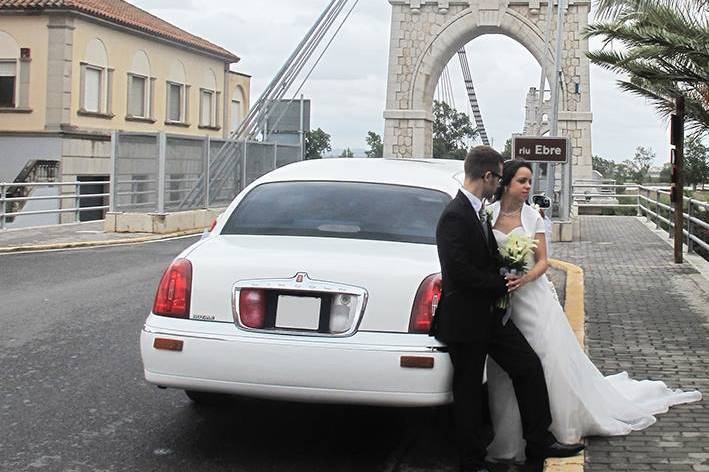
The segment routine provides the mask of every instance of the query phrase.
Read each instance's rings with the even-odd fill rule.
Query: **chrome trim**
[[[330,349],[339,349],[347,351],[358,350],[399,353],[402,354],[411,354],[409,353],[422,354],[445,353],[444,347],[438,346],[395,346],[380,344],[355,344],[329,343],[314,339],[309,341],[303,339],[299,334],[299,340],[290,342],[283,338],[278,339],[274,338],[247,338],[236,336],[230,336],[211,334],[185,333],[186,332],[175,330],[157,329],[147,326],[143,326],[143,332],[152,336],[164,336],[177,337],[183,339],[196,339],[208,341],[225,342],[253,343],[258,344],[297,345],[311,344],[307,347]],[[260,330],[261,333],[277,334],[272,331],[264,330]],[[326,336],[326,338],[333,338],[336,336]]]
[[[331,338],[352,336],[357,330],[361,322],[368,300],[368,291],[361,287],[341,283],[309,279],[308,273],[300,272],[291,278],[285,279],[254,279],[237,281],[232,287],[232,312],[233,318],[238,328],[250,332],[298,336],[323,337]],[[357,314],[351,327],[343,333],[332,334],[309,331],[274,329],[256,329],[245,326],[241,323],[238,307],[238,303],[240,292],[244,288],[276,289],[303,292],[321,292],[336,294],[346,294],[356,296],[358,305],[356,309]]]

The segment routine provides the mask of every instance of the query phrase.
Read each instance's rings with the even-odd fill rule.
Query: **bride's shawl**
[[[545,226],[544,221],[540,213],[532,207],[530,205],[524,204],[522,209],[521,218],[522,226],[526,234],[532,236],[538,233],[545,233]],[[488,206],[492,211],[491,223],[493,228],[500,214],[500,204],[499,201],[493,203]]]

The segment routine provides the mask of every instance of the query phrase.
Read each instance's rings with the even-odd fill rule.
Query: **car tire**
[[[212,406],[216,406],[221,405],[228,403],[230,396],[225,394],[221,394],[212,392],[208,392],[189,390],[185,390],[186,396],[194,403],[198,405]]]

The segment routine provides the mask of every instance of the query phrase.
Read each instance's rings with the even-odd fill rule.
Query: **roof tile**
[[[135,6],[123,0],[0,0],[0,10],[39,10],[62,9],[74,10],[132,28],[222,57],[226,60],[232,62],[236,62],[240,59],[234,54],[204,39],[191,34]]]

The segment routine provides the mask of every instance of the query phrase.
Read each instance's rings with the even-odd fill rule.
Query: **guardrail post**
[[[158,164],[157,187],[158,194],[157,197],[157,213],[165,213],[165,196],[166,150],[166,134],[164,131],[160,131],[158,135]]]
[[[115,131],[111,131],[111,160],[109,188],[109,212],[116,212],[117,202],[117,158],[118,154],[117,150],[118,144],[118,133]]]
[[[0,185],[0,206],[1,204],[0,210],[2,213],[0,220],[0,229],[4,230],[6,225],[6,215],[5,217],[6,209],[6,204],[5,200],[6,196],[6,190],[5,185]]]
[[[242,169],[243,179],[241,183],[242,184],[240,190],[246,187],[247,185],[247,172],[246,165],[247,155],[246,157],[247,151],[247,141],[245,140],[243,145],[242,160]]]
[[[660,215],[659,210],[660,212],[659,201],[659,190],[655,188],[655,200],[654,198],[655,204],[655,221],[656,229],[660,229],[659,221]]]
[[[668,228],[668,235],[669,239],[673,239],[674,235],[673,229],[674,227],[674,217],[675,209],[671,201],[670,204],[670,208],[668,211],[668,217],[667,217],[669,221]]]
[[[274,148],[273,165],[273,169],[274,171],[277,167],[277,157],[278,143],[276,142],[274,142]]]
[[[640,217],[642,216],[641,205],[641,198],[640,198],[642,190],[642,188],[639,184],[637,191],[637,197],[636,202],[637,200],[636,212],[636,216]]]
[[[690,253],[694,252],[694,242],[692,238],[693,229],[692,214],[692,206],[693,200],[690,198],[688,201],[688,205],[687,212],[688,216],[687,221],[687,242],[688,252]]]
[[[80,182],[78,180],[74,182],[75,194],[75,199],[74,197],[75,203],[75,222],[80,222],[80,208],[81,198],[80,194],[81,188]]]
[[[205,209],[209,209],[210,199],[210,186],[211,144],[211,139],[209,135],[205,136],[203,154],[204,162],[203,167],[204,165],[205,184],[204,182],[205,196],[204,201]]]

